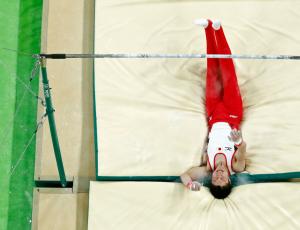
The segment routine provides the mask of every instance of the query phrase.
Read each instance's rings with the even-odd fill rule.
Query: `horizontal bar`
[[[300,60],[300,56],[290,55],[247,55],[225,54],[152,54],[142,53],[132,54],[128,54],[122,53],[124,54],[37,54],[33,55],[33,58],[41,58],[58,59],[81,58],[92,58],[90,59],[99,58],[146,58],[144,59],[153,58],[210,58],[241,59],[258,59],[263,60],[268,59],[275,60],[273,59],[282,60]]]

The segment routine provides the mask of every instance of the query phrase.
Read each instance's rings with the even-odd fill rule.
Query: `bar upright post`
[[[41,64],[42,78],[44,95],[46,104],[46,113],[48,117],[49,124],[52,141],[54,151],[58,170],[59,174],[60,180],[62,187],[66,187],[67,183],[64,168],[58,139],[55,122],[54,116],[54,112],[55,110],[53,109],[50,91],[49,83],[47,75],[46,64],[46,58],[42,57],[40,58]]]

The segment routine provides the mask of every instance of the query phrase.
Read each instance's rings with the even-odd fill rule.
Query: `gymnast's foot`
[[[207,19],[198,19],[194,20],[194,23],[197,25],[203,26],[204,28],[208,28],[207,27],[209,23]]]
[[[219,30],[221,26],[221,24],[220,20],[212,20],[212,26],[214,30]]]

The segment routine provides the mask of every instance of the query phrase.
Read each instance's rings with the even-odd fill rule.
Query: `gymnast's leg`
[[[217,106],[222,100],[223,95],[222,88],[222,83],[220,75],[220,68],[219,59],[213,58],[208,58],[207,61],[207,65],[206,88],[206,109],[209,126],[212,126],[211,122],[212,116]],[[205,29],[206,38],[207,42],[207,54],[213,54],[217,53],[217,49],[215,35],[214,31],[212,27],[212,23],[209,19],[208,21],[208,25]]]
[[[239,125],[242,119],[243,113],[243,106],[239,88],[236,74],[234,65],[232,59],[219,59],[220,68],[223,88],[223,101],[224,105],[228,111],[229,115],[229,120],[231,124],[237,128],[239,128]],[[217,23],[214,23],[215,35],[217,46],[217,54],[232,54],[228,44],[226,39],[221,25]]]

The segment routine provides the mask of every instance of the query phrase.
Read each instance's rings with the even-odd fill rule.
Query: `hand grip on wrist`
[[[187,185],[186,185],[189,190],[194,191],[198,191],[200,190],[202,185],[204,184],[202,183],[197,182],[199,181],[189,181]]]
[[[243,140],[242,135],[240,130],[234,129],[232,131],[231,129],[230,136],[228,136],[228,139],[231,141],[236,145],[234,146],[238,146],[242,144]]]
[[[192,188],[193,183],[191,179],[187,184],[186,187],[191,190]]]

